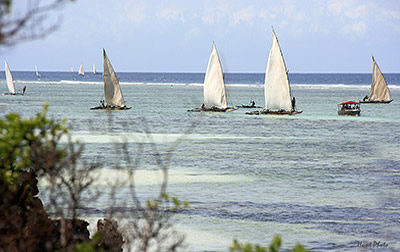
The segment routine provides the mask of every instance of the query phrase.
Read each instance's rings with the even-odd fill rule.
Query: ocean
[[[296,107],[304,113],[291,116],[246,115],[245,113],[256,109],[241,109],[228,113],[188,113],[188,109],[199,107],[203,101],[203,73],[117,73],[126,104],[132,110],[122,111],[91,111],[103,97],[102,74],[87,73],[83,76],[70,72],[41,72],[42,77],[38,80],[33,72],[14,71],[13,75],[18,93],[27,86],[25,97],[0,95],[0,116],[16,111],[27,119],[42,110],[44,102],[49,104],[49,117],[67,120],[74,139],[85,145],[83,160],[103,163],[98,180],[94,185],[105,193],[97,200],[86,204],[94,211],[87,218],[101,218],[106,216],[105,209],[113,203],[107,196],[110,184],[123,178],[123,169],[133,169],[121,160],[115,150],[120,142],[125,142],[132,159],[141,158],[136,171],[136,183],[139,197],[143,200],[155,197],[160,179],[155,160],[154,146],[163,159],[175,141],[180,140],[172,155],[169,168],[168,193],[189,202],[190,206],[173,217],[175,228],[186,236],[186,251],[228,251],[233,239],[268,246],[274,234],[282,235],[284,251],[299,242],[312,251],[355,251],[367,248],[379,251],[400,251],[400,74],[385,74],[394,101],[389,104],[362,104],[360,117],[338,116],[336,103],[348,100],[358,101],[370,92],[371,74],[289,74],[292,95],[296,97]],[[252,99],[260,106],[264,105],[263,73],[226,73],[225,77],[229,105],[248,104]],[[128,207],[133,205],[132,196],[122,188],[116,197]],[[4,73],[0,73],[1,93],[6,92]],[[122,170],[115,170],[115,166],[121,166]]]

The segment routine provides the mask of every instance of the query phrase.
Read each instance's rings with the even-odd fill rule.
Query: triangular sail
[[[215,42],[213,45],[209,60],[204,82],[204,103],[206,107],[210,107],[215,106],[215,107],[224,109],[227,108],[227,100],[225,87],[222,68],[218,54],[216,49]]]
[[[119,83],[119,81],[113,68],[110,62],[104,49],[103,50],[103,54],[104,58],[103,69],[104,91],[105,98],[107,105],[123,107],[125,106],[124,100],[122,94]]]
[[[8,64],[6,60],[5,62],[5,72],[7,85],[9,92],[9,93],[14,94],[15,94],[15,86],[14,84],[12,75]]]
[[[372,101],[390,101],[392,100],[391,95],[389,90],[385,79],[376,62],[373,56],[372,55],[373,65],[372,80],[371,87],[369,95],[369,100]]]
[[[78,72],[79,75],[84,75],[84,71],[83,64],[81,64]]]
[[[290,86],[286,67],[281,49],[278,40],[273,29],[273,32],[272,44],[269,55],[265,77],[265,105],[266,109],[275,109],[288,111],[292,111],[292,107]]]
[[[39,72],[38,73],[38,68],[36,64],[35,67],[35,73],[38,78],[42,77],[41,76]]]
[[[93,64],[93,73],[96,74],[97,72],[96,71],[95,64]]]

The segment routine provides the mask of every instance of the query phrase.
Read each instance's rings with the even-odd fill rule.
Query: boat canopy
[[[351,101],[346,101],[344,102],[338,103],[337,105],[353,104],[355,104],[359,105],[360,103],[359,102]]]

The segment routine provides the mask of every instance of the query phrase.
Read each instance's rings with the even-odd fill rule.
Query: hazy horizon
[[[205,74],[205,71],[150,71],[118,71],[116,68],[115,71],[117,73],[157,73],[164,74],[162,73],[173,74]],[[291,74],[372,74],[372,70],[371,68],[371,72],[289,72],[289,76]],[[224,71],[224,74],[265,74],[265,72],[230,72]],[[48,70],[44,69],[44,70],[39,69],[39,72],[57,72],[68,73],[72,71],[70,70]],[[30,72],[34,73],[36,71],[33,69],[27,69],[17,70],[11,69],[12,72]],[[399,72],[383,72],[384,76],[386,74],[400,74],[400,70]],[[90,68],[89,70],[85,70],[85,74],[92,74],[92,69]],[[102,73],[102,69],[98,69],[96,70],[97,74]],[[74,73],[78,73],[78,69],[74,69]]]

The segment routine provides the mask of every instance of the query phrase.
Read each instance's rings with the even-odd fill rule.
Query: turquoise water
[[[190,207],[175,216],[178,231],[186,233],[187,251],[227,251],[233,239],[267,245],[275,234],[283,235],[283,248],[288,248],[299,242],[316,251],[355,251],[359,242],[386,242],[389,246],[378,251],[400,251],[400,192],[400,81],[390,85],[394,101],[389,104],[361,104],[361,117],[339,117],[336,112],[336,103],[346,100],[359,100],[369,92],[368,75],[299,75],[297,81],[292,81],[292,93],[296,98],[297,108],[305,112],[294,116],[252,116],[244,114],[250,109],[240,109],[230,113],[187,113],[187,109],[198,108],[202,101],[201,75],[185,76],[177,74],[172,81],[161,74],[154,74],[151,84],[131,76],[121,83],[126,105],[133,107],[128,111],[90,111],[102,98],[103,88],[100,75],[87,80],[72,79],[70,75],[53,77],[46,80],[34,80],[29,77],[17,79],[17,91],[27,84],[27,94],[23,96],[0,96],[0,115],[15,111],[27,117],[39,112],[46,101],[50,104],[50,117],[67,119],[73,129],[74,138],[85,144],[84,159],[101,161],[105,165],[100,173],[111,181],[123,178],[123,174],[111,169],[122,162],[115,153],[115,143],[125,141],[133,158],[137,156],[139,145],[144,147],[136,178],[140,197],[146,199],[156,195],[158,178],[154,169],[156,163],[149,142],[154,142],[160,154],[164,155],[173,142],[194,124],[196,128],[179,143],[172,156],[168,190],[170,194],[190,202]],[[233,105],[245,104],[252,98],[261,106],[264,102],[261,75],[238,75],[227,86],[229,102]],[[91,202],[90,206],[100,210],[98,216],[112,202],[106,197],[101,197],[98,202]],[[128,193],[122,189],[117,197],[129,206],[132,202]],[[106,192],[110,184],[100,181],[96,185]],[[151,133],[152,141],[146,138],[146,132]],[[393,79],[398,80],[399,75],[393,75]],[[0,85],[6,89],[3,80]]]

